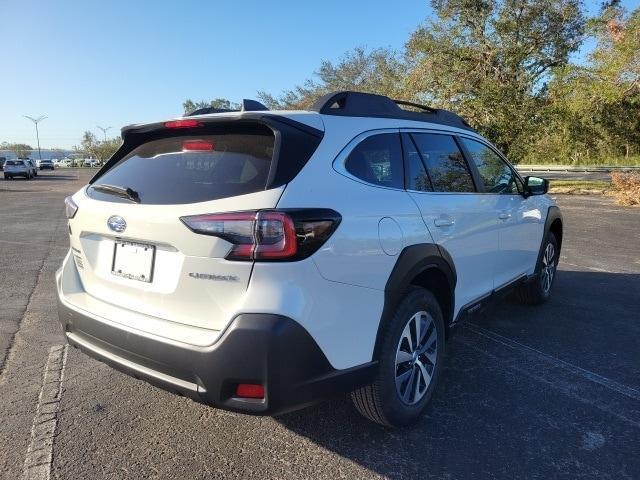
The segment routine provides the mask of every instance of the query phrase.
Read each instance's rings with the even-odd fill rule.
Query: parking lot
[[[33,181],[0,182],[0,478],[19,479],[28,465],[59,479],[92,478],[328,478],[444,478],[640,478],[640,210],[615,206],[609,198],[597,196],[559,197],[566,226],[559,274],[551,302],[541,307],[523,307],[508,299],[471,320],[448,345],[446,369],[427,416],[414,428],[388,431],[361,418],[345,398],[275,418],[246,416],[215,410],[160,390],[115,371],[71,349],[61,363],[61,392],[56,414],[37,407],[50,348],[65,343],[57,322],[53,276],[68,248],[62,199],[87,182],[92,171],[68,169],[44,173]],[[42,422],[54,422],[55,432],[43,445],[33,447],[32,432]],[[53,456],[37,456],[53,443]]]

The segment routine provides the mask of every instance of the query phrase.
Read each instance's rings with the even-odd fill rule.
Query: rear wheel
[[[426,408],[437,384],[442,366],[444,350],[444,326],[442,314],[439,304],[431,292],[419,287],[413,287],[401,301],[395,314],[381,334],[378,376],[372,384],[352,392],[352,399],[357,410],[368,419],[383,425],[397,427],[411,424],[417,421]]]
[[[529,282],[521,286],[517,291],[517,297],[522,303],[534,305],[544,303],[550,298],[552,286],[556,276],[557,267],[559,259],[559,251],[557,241],[553,232],[548,232],[545,237],[542,246],[540,258],[536,267],[536,273],[533,279]]]

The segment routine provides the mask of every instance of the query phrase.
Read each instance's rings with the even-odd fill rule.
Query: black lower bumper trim
[[[69,342],[89,355],[110,365],[119,370],[165,389],[222,409],[254,414],[273,415],[304,407],[363,386],[374,381],[378,363],[373,362],[342,370],[334,370],[318,345],[302,326],[290,318],[271,314],[242,314],[235,318],[219,340],[213,346],[202,348],[170,344],[142,335],[137,335],[112,326],[71,309],[59,302],[59,317]],[[235,390],[238,383],[264,384],[266,398],[262,400],[235,398]]]

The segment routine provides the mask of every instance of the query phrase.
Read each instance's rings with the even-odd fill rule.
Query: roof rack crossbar
[[[398,105],[409,106],[414,107],[427,112],[432,113],[437,113],[437,109],[436,109],[432,107],[412,102],[403,100],[392,99],[392,101]]]

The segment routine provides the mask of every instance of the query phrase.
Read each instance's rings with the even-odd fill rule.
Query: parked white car
[[[71,247],[56,277],[60,320],[68,342],[90,355],[130,374],[215,407],[254,414],[274,414],[303,406],[350,391],[356,408],[366,417],[383,425],[400,426],[415,422],[426,408],[443,371],[445,343],[458,323],[507,290],[515,289],[522,302],[536,304],[546,301],[551,293],[563,237],[561,213],[547,193],[548,182],[536,177],[522,178],[499,151],[458,116],[447,111],[356,92],[337,92],[320,98],[309,111],[269,111],[256,101],[244,101],[241,112],[199,114],[165,122],[127,127],[122,131],[128,150],[120,150],[87,185],[66,200]]]
[[[22,159],[18,159],[16,160],[7,160],[4,165],[4,179],[9,180],[13,179],[17,177],[22,177],[28,180],[34,177],[33,173],[33,169],[31,165],[28,160]]]
[[[83,162],[84,167],[94,167],[99,166],[100,163],[99,160],[94,159],[90,158],[86,158]]]

